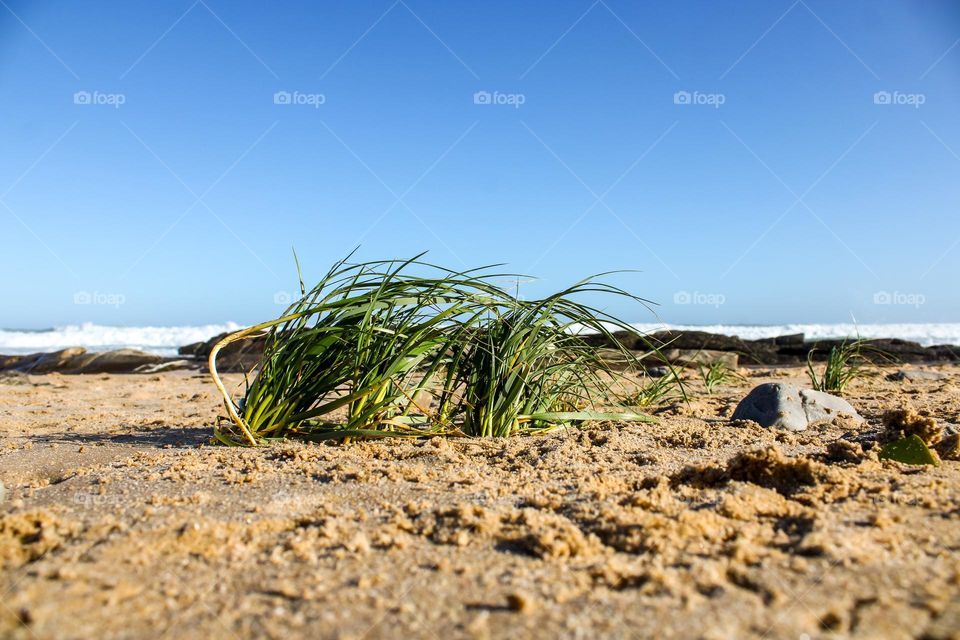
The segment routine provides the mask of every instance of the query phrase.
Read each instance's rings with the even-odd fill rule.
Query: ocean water
[[[167,356],[176,355],[177,347],[205,340],[221,333],[238,330],[241,326],[232,322],[221,324],[169,327],[115,327],[88,323],[41,330],[0,329],[0,354],[11,355],[39,352],[48,352],[74,346],[82,346],[91,351],[102,351],[121,348],[132,348]],[[639,323],[632,326],[645,333],[668,329],[697,330],[752,339],[765,338],[804,332],[807,339],[854,337],[873,338],[898,338],[914,341],[926,346],[937,344],[960,345],[960,323],[860,324],[845,323],[829,324],[738,325],[674,325],[651,323]]]
[[[85,347],[90,351],[104,351],[122,348],[133,348],[165,356],[176,355],[178,347],[192,343],[206,340],[221,333],[238,330],[241,326],[231,321],[223,324],[165,327],[146,326],[142,327],[123,327],[107,326],[88,323],[35,331],[10,329],[0,329],[0,354],[13,355],[40,352],[49,352],[75,346]]]

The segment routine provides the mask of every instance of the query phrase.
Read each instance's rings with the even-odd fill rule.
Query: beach
[[[907,465],[877,458],[883,413],[906,406],[926,411],[942,426],[960,422],[960,372],[955,364],[907,367],[938,379],[888,380],[885,375],[901,367],[874,367],[843,394],[866,420],[861,424],[839,416],[796,433],[729,419],[740,398],[762,381],[808,384],[803,367],[752,367],[708,393],[695,375],[687,374],[690,398],[652,409],[656,424],[598,423],[539,436],[500,439],[387,440],[331,446],[284,442],[253,449],[211,445],[212,427],[223,410],[207,373],[180,370],[151,375],[28,375],[0,382],[0,477],[6,489],[0,508],[0,636],[15,638],[249,638],[538,637],[817,638],[957,638],[960,631],[960,462],[944,460],[939,467]],[[226,375],[231,389],[242,383],[241,375]]]
[[[0,0],[0,222],[0,605],[0,640],[377,640],[381,639],[960,640],[960,179],[960,1],[516,2],[40,2]]]

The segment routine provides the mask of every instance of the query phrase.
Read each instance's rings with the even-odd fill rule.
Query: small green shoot
[[[634,392],[621,398],[620,403],[623,406],[644,408],[662,405],[675,400],[684,395],[682,385],[676,372],[672,370],[667,374],[657,378],[653,378]]]
[[[709,364],[701,364],[698,368],[707,393],[712,394],[715,388],[721,385],[726,384],[734,380],[742,380],[743,378],[738,372],[731,369],[722,361],[716,361]]]
[[[831,348],[822,376],[818,374],[813,362],[814,348],[809,351],[807,357],[807,374],[814,389],[819,391],[835,393],[842,393],[852,381],[865,375],[864,365],[869,361],[863,353],[869,349],[869,341],[859,338],[850,342],[845,341],[839,345]]]

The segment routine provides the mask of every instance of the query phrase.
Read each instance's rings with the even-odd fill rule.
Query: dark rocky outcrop
[[[623,331],[613,335],[641,358],[647,370],[667,362],[680,366],[696,366],[720,361],[731,367],[742,365],[779,365],[804,364],[812,349],[814,361],[825,361],[831,348],[843,344],[840,339],[805,341],[803,333],[755,340],[696,331],[668,330],[642,336]],[[0,371],[16,371],[33,374],[56,372],[73,374],[84,373],[152,373],[183,368],[206,369],[208,356],[215,345],[228,334],[221,334],[206,341],[185,345],[178,350],[179,357],[168,358],[130,349],[124,349],[99,353],[90,353],[80,346],[54,352],[12,356],[0,356]],[[960,362],[960,346],[944,345],[926,347],[914,342],[898,339],[872,340],[864,355],[878,363],[935,363]],[[230,344],[218,354],[218,370],[225,372],[248,372],[258,365],[267,338],[260,336]],[[602,347],[613,346],[605,336],[593,334],[583,337],[589,344]],[[617,355],[611,350],[611,362],[617,366]],[[660,353],[652,353],[654,346]]]
[[[949,345],[941,345],[925,347],[915,342],[899,339],[878,339],[869,341],[869,350],[863,354],[869,357],[873,354],[876,359],[885,359],[903,363],[948,362],[960,361],[960,347]],[[825,360],[831,348],[842,345],[844,341],[840,339],[823,339],[815,341],[778,346],[777,352],[784,362],[801,362],[805,360],[809,351],[814,348],[814,360]]]
[[[735,336],[728,336],[698,331],[686,331],[668,330],[653,333],[642,337],[634,333],[619,331],[614,333],[614,337],[632,350],[648,352],[653,348],[660,350],[662,355],[667,355],[667,350],[675,350],[679,353],[687,354],[699,351],[732,353],[737,355],[743,364],[756,363],[777,364],[777,347],[772,343],[762,343],[758,341],[748,341]],[[589,344],[606,346],[609,342],[602,334],[584,336]],[[659,360],[658,356],[652,356],[649,360]]]
[[[670,330],[653,333],[643,337],[623,331],[613,334],[629,348],[639,351],[649,351],[652,344],[665,354],[672,349],[688,352],[700,350],[710,352],[730,352],[738,354],[740,364],[751,365],[801,364],[806,362],[808,354],[813,350],[813,361],[826,361],[831,348],[845,343],[843,339],[824,339],[805,342],[803,333],[755,340],[745,340],[735,336],[726,336],[697,331],[684,331]],[[949,362],[960,362],[960,346],[944,345],[925,347],[915,342],[899,339],[878,339],[870,341],[869,349],[864,352],[865,356],[878,362],[922,363]],[[591,345],[609,346],[609,342],[604,335],[595,334],[585,337]]]
[[[218,353],[217,362],[217,369],[221,372],[247,372],[257,365],[263,352],[266,336],[260,336],[231,343]],[[205,368],[210,353],[216,344],[229,334],[223,333],[203,342],[194,343],[181,347],[178,351],[179,356],[189,356],[201,362]]]
[[[83,347],[72,347],[51,353],[40,353],[21,356],[10,356],[0,357],[0,371],[11,371],[34,374],[41,374],[55,372],[71,374],[106,373],[130,373],[140,367],[159,364],[165,359],[160,356],[132,349],[123,349],[89,354]]]

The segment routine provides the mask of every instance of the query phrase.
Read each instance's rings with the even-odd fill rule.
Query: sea
[[[69,347],[80,346],[94,352],[125,348],[136,349],[164,356],[176,356],[178,347],[206,340],[219,334],[239,330],[242,326],[231,321],[221,324],[213,324],[190,326],[134,326],[120,327],[88,323],[37,330],[0,329],[0,354],[11,355],[56,351]]]
[[[166,356],[175,356],[179,346],[206,340],[219,334],[240,329],[242,325],[232,322],[225,323],[190,326],[141,326],[119,327],[88,323],[38,330],[0,329],[0,354],[9,355],[54,351],[79,345],[91,351],[103,351],[122,348],[131,348]],[[960,323],[907,323],[873,324],[835,323],[833,324],[805,323],[770,325],[678,325],[659,323],[639,323],[634,325],[639,331],[647,333],[668,329],[695,330],[740,337],[744,339],[756,339],[803,333],[807,340],[816,339],[852,337],[873,338],[899,338],[916,342],[926,346],[937,344],[960,345]]]

